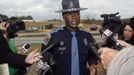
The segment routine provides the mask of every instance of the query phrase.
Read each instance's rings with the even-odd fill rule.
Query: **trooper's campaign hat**
[[[88,8],[80,8],[79,1],[80,0],[63,0],[62,3],[62,10],[56,11],[58,13],[70,12],[79,11],[87,9]]]

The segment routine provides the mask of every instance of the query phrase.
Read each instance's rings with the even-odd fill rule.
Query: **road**
[[[43,41],[43,36],[39,37],[16,37],[15,40],[15,44],[18,45],[22,45],[26,43],[35,44],[41,44]],[[97,43],[103,42],[102,41],[102,40],[100,36],[99,35],[97,36],[92,36],[96,39]]]
[[[15,44],[17,45],[21,45],[25,43],[36,44],[38,44],[42,43],[43,39],[43,37],[16,37],[15,40]]]

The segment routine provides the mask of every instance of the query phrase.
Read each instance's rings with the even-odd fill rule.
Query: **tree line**
[[[3,20],[7,20],[11,18],[14,18],[18,20],[33,20],[33,17],[29,15],[27,16],[16,16],[8,17],[7,15],[1,14],[0,15],[0,20],[2,21]]]

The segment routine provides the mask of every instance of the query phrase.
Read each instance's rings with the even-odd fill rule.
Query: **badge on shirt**
[[[60,41],[60,45],[59,48],[58,48],[61,53],[62,55],[66,49],[65,45],[64,47],[64,42],[62,41]]]
[[[63,46],[64,44],[64,42],[62,41],[60,41],[60,46]]]
[[[88,42],[86,37],[84,40],[85,47],[86,45],[87,47]]]

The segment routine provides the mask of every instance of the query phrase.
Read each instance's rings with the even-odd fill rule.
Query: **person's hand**
[[[118,51],[110,48],[101,48],[98,50],[101,55],[100,56],[102,65],[103,63],[103,68],[106,69],[108,65],[116,54],[118,53]]]
[[[24,52],[23,48],[19,48],[17,51],[17,53],[23,55],[24,53]]]
[[[1,22],[0,25],[0,29],[3,31],[7,31],[7,29],[9,25],[9,23],[7,22]]]
[[[7,39],[7,34],[8,36],[7,32],[7,29],[9,25],[10,24],[6,22],[2,22],[1,24],[0,22],[0,28],[2,31],[5,38]]]
[[[96,66],[97,65],[93,64],[91,65],[90,66],[90,75],[95,75],[96,71]]]
[[[118,40],[119,39],[119,35],[117,34],[116,34],[112,37],[114,37],[114,39]]]
[[[129,47],[134,46],[126,42],[121,40],[116,40],[124,47]]]
[[[38,61],[40,58],[39,52],[36,52],[39,50],[37,49],[33,51],[29,54],[28,55],[25,60],[26,63],[28,64],[32,64]]]

